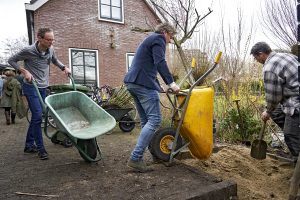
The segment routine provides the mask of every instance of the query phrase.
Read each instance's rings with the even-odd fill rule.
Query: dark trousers
[[[299,111],[295,110],[294,114],[291,116],[285,115],[285,114],[281,108],[280,104],[272,113],[271,116],[272,120],[283,130],[284,136],[285,141],[292,155],[292,156],[297,157],[300,151],[300,137],[299,118]]]
[[[25,145],[25,148],[32,148],[35,144],[36,146],[39,151],[43,151],[45,148],[43,142],[42,131],[41,127],[42,119],[42,106],[36,90],[33,85],[25,83],[24,82],[23,87],[24,95],[26,96],[28,103],[28,105],[32,114],[31,120],[29,126],[27,133]],[[44,101],[46,94],[46,89],[44,88],[40,88],[39,91]]]

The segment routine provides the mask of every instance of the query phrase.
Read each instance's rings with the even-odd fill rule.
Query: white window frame
[[[72,61],[72,56],[71,54],[72,50],[84,51],[91,52],[95,52],[96,54],[96,78],[97,86],[100,87],[99,70],[100,72],[99,65],[98,54],[98,50],[93,49],[89,49],[75,48],[69,48],[69,66],[70,64],[69,68],[71,69],[71,74],[72,72],[72,65],[71,67]],[[71,81],[70,79],[70,84],[72,84]]]
[[[113,19],[106,18],[102,18],[101,16],[100,5],[100,1],[102,0],[98,0],[98,20],[103,21],[111,22],[115,23],[124,24],[124,2],[125,1],[121,0],[121,10],[122,14],[121,16],[122,20],[121,21]]]
[[[130,53],[126,53],[126,69],[127,73],[129,69],[131,63],[129,63],[129,56],[135,56],[135,53],[131,52]]]

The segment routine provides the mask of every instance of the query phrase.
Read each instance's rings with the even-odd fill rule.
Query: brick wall
[[[65,65],[69,65],[69,48],[91,49],[98,50],[98,61],[100,85],[108,84],[114,87],[122,84],[123,78],[126,71],[126,53],[131,52],[135,52],[138,44],[146,37],[145,33],[132,32],[130,29],[134,27],[148,28],[148,24],[157,25],[157,18],[149,9],[144,0],[123,0],[124,6],[124,24],[101,21],[98,20],[98,0],[50,0],[41,7],[35,12],[34,19],[35,30],[41,27],[49,27],[54,30],[55,40],[54,46],[57,56]],[[60,70],[51,64],[50,73],[50,84],[59,84],[68,82],[67,79]],[[113,39],[116,45],[115,49],[110,47],[111,38],[110,35],[110,29],[113,29],[115,34]]]

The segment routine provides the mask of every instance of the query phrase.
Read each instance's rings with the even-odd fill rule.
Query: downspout
[[[33,14],[34,16],[34,11],[30,10],[27,10],[26,8],[26,14],[27,28],[27,32],[29,41],[29,45],[33,44],[34,42],[34,18]]]

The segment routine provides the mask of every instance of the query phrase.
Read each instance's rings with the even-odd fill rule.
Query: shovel
[[[263,127],[260,132],[259,137],[259,139],[257,139],[252,142],[251,151],[250,156],[256,159],[257,159],[261,160],[266,158],[267,144],[263,139],[263,135],[265,130],[266,124],[266,122],[264,122]]]

